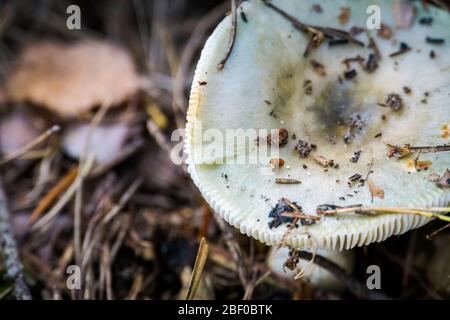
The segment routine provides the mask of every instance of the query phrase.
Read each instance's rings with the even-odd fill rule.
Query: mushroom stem
[[[380,300],[384,300],[389,298],[381,293],[373,292],[368,289],[358,281],[355,279],[342,268],[335,263],[326,258],[325,258],[320,255],[311,253],[306,251],[296,250],[296,253],[300,259],[308,260],[328,271],[332,274],[338,279],[343,282],[349,291],[357,297],[361,299]]]

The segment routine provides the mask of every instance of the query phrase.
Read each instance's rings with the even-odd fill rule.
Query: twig
[[[427,146],[415,147],[408,144],[407,144],[403,146],[398,146],[390,144],[387,144],[387,145],[389,149],[387,153],[387,155],[390,159],[391,157],[400,158],[410,154],[419,152],[422,153],[430,153],[443,152],[450,151],[450,145]]]
[[[300,251],[296,250],[299,258],[306,260],[312,260],[313,263],[325,269],[335,276],[338,279],[344,283],[347,288],[352,294],[361,299],[368,299],[373,300],[388,299],[388,297],[383,294],[371,291],[366,287],[359,282],[338,265],[331,261],[319,255],[304,251]]]
[[[142,273],[138,273],[134,280],[130,290],[125,299],[126,300],[136,300],[140,291],[141,291],[143,284],[144,278]]]
[[[59,126],[55,125],[39,136],[35,139],[19,149],[8,154],[3,157],[0,161],[0,166],[5,164],[15,159],[19,158],[41,143],[60,130]]]
[[[83,185],[84,179],[89,172],[84,172],[84,168],[87,164],[88,158],[92,153],[91,150],[91,142],[93,134],[105,117],[110,108],[111,104],[107,98],[104,102],[94,116],[89,127],[84,143],[82,151],[80,156],[79,163],[80,170],[77,176],[78,185],[75,191],[75,196],[74,215],[73,219],[74,223],[74,233],[73,237],[74,245],[74,255],[76,264],[80,265],[82,260],[81,253],[82,233],[81,229],[82,217],[83,189]],[[96,160],[94,155],[94,161]]]
[[[200,46],[201,46],[208,31],[224,14],[228,5],[226,2],[223,2],[213,9],[198,22],[193,31],[182,52],[179,65],[173,84],[174,90],[172,106],[176,115],[178,110],[180,113],[184,114],[186,109],[187,101],[185,95],[185,85],[192,62]],[[178,127],[181,128],[185,126],[183,125],[177,123]]]
[[[137,178],[128,188],[119,200],[119,202],[115,205],[112,208],[105,216],[102,221],[103,224],[105,224],[112,220],[120,211],[126,204],[130,199],[136,192],[142,184],[143,183],[143,179],[141,178]]]
[[[447,224],[440,228],[427,235],[426,234],[426,239],[429,240],[433,240],[436,235],[445,230],[448,228],[450,228],[450,223]]]
[[[19,300],[31,300],[32,297],[26,284],[23,272],[23,266],[19,259],[18,248],[11,229],[9,209],[7,208],[6,197],[0,180],[0,251],[3,257],[5,267],[7,271],[6,276],[14,281],[14,296]]]
[[[191,279],[189,284],[187,293],[186,300],[194,300],[198,287],[200,283],[205,264],[208,256],[208,246],[204,237],[203,239],[202,237],[199,247],[194,266]]]
[[[264,2],[267,6],[278,13],[292,23],[293,27],[302,32],[307,34],[312,33],[313,35],[304,54],[305,57],[309,53],[310,49],[317,46],[322,42],[321,39],[324,35],[330,38],[334,39],[334,38],[346,40],[350,43],[352,43],[360,46],[364,46],[364,43],[358,40],[351,36],[349,32],[333,28],[330,28],[308,25],[301,22],[297,19],[273,4],[268,2]]]
[[[158,126],[153,120],[149,119],[147,122],[147,130],[149,133],[155,140],[159,147],[169,154],[170,154],[171,150],[171,148],[170,144],[168,140],[165,136],[162,131]]]
[[[321,215],[333,216],[333,215],[345,213],[366,214],[411,214],[418,215],[430,218],[436,218],[445,221],[450,222],[450,216],[445,215],[436,213],[434,212],[440,212],[445,213],[450,212],[450,207],[436,208],[417,208],[395,207],[362,207],[360,204],[355,206],[343,207],[339,207],[335,209],[325,209],[318,208],[317,213]]]
[[[232,12],[232,18],[229,42],[224,56],[220,62],[218,63],[217,68],[219,70],[223,70],[224,67],[231,54],[232,51],[235,43],[237,30],[237,9],[236,0],[231,0]]]

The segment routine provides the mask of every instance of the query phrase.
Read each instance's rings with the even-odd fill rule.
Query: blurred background
[[[183,165],[174,165],[169,154],[178,141],[171,141],[171,133],[178,128],[184,128],[189,91],[196,63],[204,43],[217,24],[230,10],[230,1],[200,0],[67,1],[63,0],[9,1],[0,0],[0,170],[3,207],[7,207],[24,272],[25,282],[34,299],[178,299],[186,296],[201,238],[206,238],[209,253],[195,297],[201,299],[356,299],[373,297],[359,295],[345,285],[338,293],[318,288],[303,279],[297,281],[271,271],[267,263],[268,247],[245,236],[217,220],[190,180]],[[375,264],[382,269],[381,290],[388,297],[399,299],[444,299],[450,297],[449,257],[450,233],[443,222],[435,221],[418,230],[355,250],[355,269],[350,275],[350,283],[366,284],[368,266]],[[0,266],[0,299],[15,299],[14,272],[6,262]],[[80,290],[69,290],[67,268],[72,265],[80,266]],[[76,30],[76,20],[70,20],[72,29],[68,28],[68,19],[78,8],[81,16],[81,30]]]

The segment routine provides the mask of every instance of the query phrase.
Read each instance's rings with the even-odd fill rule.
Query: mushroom
[[[291,252],[288,247],[278,248],[274,246],[270,251],[267,258],[267,265],[272,271],[281,277],[291,279],[302,273],[301,279],[316,287],[320,288],[326,292],[341,293],[345,290],[345,285],[330,272],[330,271],[303,259],[299,258],[291,268],[286,267],[286,263],[290,258],[297,259],[290,256]],[[315,253],[318,254],[332,262],[348,272],[353,272],[355,258],[352,250],[337,251],[333,250],[318,249]]]
[[[393,1],[328,1],[322,4],[322,13],[312,10],[315,1],[298,1],[276,0],[269,2],[249,0],[238,8],[247,15],[245,21],[234,11],[216,29],[205,45],[195,73],[187,116],[185,149],[189,171],[193,180],[214,211],[242,232],[269,245],[282,244],[295,248],[311,247],[340,250],[367,245],[424,225],[432,219],[411,212],[398,214],[358,214],[360,207],[404,208],[443,207],[450,203],[450,189],[439,186],[427,177],[433,172],[441,175],[450,165],[450,158],[444,147],[440,153],[435,147],[446,145],[449,141],[440,134],[442,126],[450,121],[449,101],[450,87],[450,20],[447,12],[430,6],[427,12],[421,3],[414,2],[418,17],[433,17],[433,25],[424,25],[415,20],[409,28],[394,29]],[[365,30],[368,17],[367,8],[371,5],[380,6],[383,25],[392,27],[393,33],[391,40],[379,37],[376,30]],[[290,137],[285,145],[267,144],[267,130],[275,131],[286,129]],[[410,172],[407,161],[416,160],[428,160],[428,167]],[[341,7],[351,7],[346,25],[341,25],[338,17]],[[283,158],[285,165],[274,173],[270,168],[271,158]],[[318,214],[344,206],[349,214],[327,215]],[[276,183],[277,178],[298,179],[302,183],[290,184]],[[408,154],[400,154],[391,151],[406,147]],[[266,156],[261,150],[279,154]]]
[[[43,41],[28,46],[19,56],[15,66],[8,76],[2,99],[8,101],[19,102],[26,101],[46,108],[64,118],[74,117],[86,113],[93,108],[105,104],[116,106],[131,97],[139,90],[141,81],[131,57],[127,51],[115,45],[104,41],[84,40],[70,44],[51,41]],[[0,103],[2,98],[0,92]]]

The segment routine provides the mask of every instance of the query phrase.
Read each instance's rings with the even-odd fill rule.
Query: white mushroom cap
[[[388,160],[386,142],[397,145],[432,146],[448,143],[448,138],[441,134],[442,127],[450,122],[450,21],[448,13],[431,7],[426,11],[418,4],[417,17],[434,17],[433,25],[425,26],[415,21],[409,29],[395,29],[391,40],[377,38],[376,30],[371,32],[383,57],[374,73],[367,73],[355,64],[358,75],[354,79],[337,81],[346,69],[342,60],[359,55],[367,57],[372,49],[349,44],[331,48],[325,43],[311,51],[307,57],[302,57],[310,37],[293,27],[292,23],[259,0],[242,3],[241,9],[247,17],[248,23],[238,20],[236,42],[224,69],[219,72],[217,65],[225,52],[230,35],[231,17],[227,17],[216,29],[205,45],[194,78],[187,118],[186,147],[188,169],[195,183],[212,208],[226,220],[246,234],[269,244],[279,243],[283,238],[286,244],[296,248],[312,246],[341,250],[381,241],[427,223],[430,219],[415,215],[381,215],[373,216],[353,215],[323,218],[312,226],[301,226],[288,232],[286,224],[269,229],[269,213],[282,196],[298,203],[306,214],[315,214],[317,206],[325,204],[394,207],[413,207],[446,206],[450,200],[449,188],[440,188],[427,178],[431,172],[442,174],[450,165],[449,153],[423,153],[419,159],[431,161],[430,171],[411,172],[406,163],[415,157]],[[237,129],[273,129],[286,128],[289,132],[289,143],[278,150],[286,165],[271,176],[261,173],[268,165],[270,158],[251,164],[229,164],[230,155],[210,154],[211,147],[222,148],[220,139],[212,140],[202,136],[205,132],[215,134]],[[322,4],[323,14],[311,11],[314,1],[273,0],[273,4],[304,23],[349,30],[351,26],[366,27],[368,5],[377,4],[381,9],[382,22],[394,29],[393,1],[328,1]],[[366,177],[371,163],[373,172],[370,176],[371,183],[384,192],[384,199],[372,196],[367,183],[362,187],[347,185],[347,179],[356,173]],[[347,145],[342,139],[346,127],[342,124],[352,114],[358,114],[366,123]],[[240,161],[248,154],[256,155],[261,147],[251,141],[226,148]],[[298,139],[317,144],[317,149],[304,159],[293,150]],[[399,111],[379,106],[392,93],[399,94],[404,102]],[[319,155],[338,163],[339,169],[330,168],[326,170],[312,159]],[[344,26],[340,25],[337,18],[342,7],[351,7],[349,22]],[[394,58],[388,56],[397,50],[402,41],[413,49]],[[318,75],[311,66],[311,59],[324,64],[326,76]],[[275,184],[275,179],[288,177],[300,180],[300,185]],[[437,45],[426,43],[426,37],[444,38],[446,43]],[[314,89],[311,95],[306,95],[302,84],[310,79]],[[357,164],[348,161],[359,149],[361,154]],[[358,40],[368,43],[367,34],[357,35]],[[403,87],[409,87],[412,92],[408,95],[403,93]],[[436,59],[429,58],[430,49],[436,53]],[[330,142],[330,135],[336,135],[335,143]],[[374,138],[381,132],[382,138]]]

